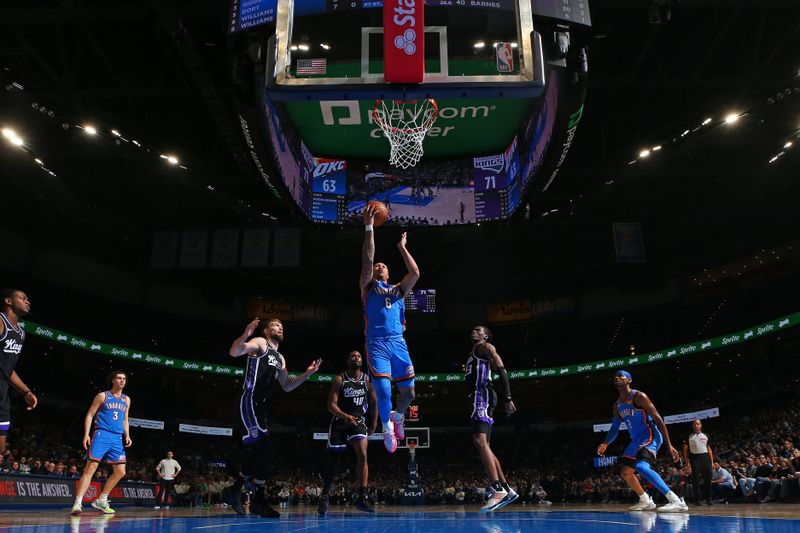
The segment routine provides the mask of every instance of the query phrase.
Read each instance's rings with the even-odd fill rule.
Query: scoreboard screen
[[[277,0],[232,0],[231,15],[229,21],[229,31],[231,33],[244,30],[271,23],[275,21],[277,9]]]
[[[478,222],[482,221],[499,220],[507,213],[506,190],[486,190],[484,191],[475,191],[475,206],[476,218]]]
[[[406,294],[404,298],[405,308],[406,312],[413,313],[436,313],[436,289],[414,289]]]
[[[343,197],[334,195],[312,192],[311,212],[311,216],[314,221],[323,222],[335,223],[339,221],[343,218],[343,214],[344,202]]]
[[[591,27],[591,23],[588,0],[532,0],[532,14],[548,17],[567,22],[571,22]]]

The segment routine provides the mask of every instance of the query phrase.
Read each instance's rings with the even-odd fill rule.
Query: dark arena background
[[[49,532],[338,531],[486,532],[787,532],[800,530],[800,268],[800,3],[793,0],[434,0],[392,4],[359,0],[34,0],[0,5],[0,289],[4,289],[0,376],[0,530]],[[383,202],[390,219],[374,230],[375,260],[387,263],[392,284],[411,271],[396,247],[404,231],[420,277],[401,301],[416,388],[397,451],[388,453],[380,420],[368,440],[369,489],[359,490],[356,456],[347,446],[331,475],[329,392],[354,349],[368,371],[363,307],[358,290],[368,202]],[[269,434],[252,446],[242,445],[257,359],[228,355],[251,319],[280,318],[285,339],[279,344],[291,383],[318,357],[322,365],[291,393],[277,383],[265,406]],[[83,442],[87,410],[113,371],[125,372],[130,446],[124,448],[125,476],[103,500],[103,483],[122,467],[101,462],[80,502],[79,479],[87,463]],[[486,325],[505,369],[516,412],[508,417],[504,380],[496,364],[487,378],[499,398],[489,442],[509,485],[486,476],[465,373],[475,325]],[[665,441],[649,468],[625,429],[599,456],[625,382],[623,369],[655,404],[681,460],[674,460]],[[269,465],[264,486],[239,474],[251,458]],[[419,161],[391,164],[389,135],[398,149],[424,150]],[[640,415],[652,441],[660,424],[634,397],[633,424]],[[163,482],[164,462],[170,451],[181,468],[172,483]],[[691,466],[710,459],[710,488]],[[700,419],[707,444],[698,448],[693,420]],[[417,30],[393,34],[404,20]]]

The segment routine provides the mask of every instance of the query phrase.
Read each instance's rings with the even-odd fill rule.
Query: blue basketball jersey
[[[366,338],[384,337],[402,335],[405,329],[404,306],[404,295],[399,285],[391,285],[382,281],[374,281],[372,288],[363,296],[363,301],[366,324],[365,329]]]
[[[123,394],[118,398],[113,396],[110,391],[104,392],[105,398],[103,403],[95,415],[95,429],[120,434],[124,434],[124,419],[127,408],[126,396]]]
[[[633,399],[639,391],[633,389],[624,402],[617,400],[616,408],[619,415],[626,423],[632,441],[651,440],[654,434],[659,432],[654,425],[652,418],[644,410],[637,407],[633,404]]]

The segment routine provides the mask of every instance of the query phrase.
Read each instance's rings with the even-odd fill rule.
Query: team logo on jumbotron
[[[505,159],[503,154],[498,155],[481,157],[477,157],[473,159],[474,167],[483,170],[490,170],[497,174],[499,174],[503,169],[505,165]]]

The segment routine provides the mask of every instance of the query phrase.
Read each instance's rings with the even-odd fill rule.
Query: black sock
[[[499,481],[497,480],[493,480],[490,485],[492,489],[499,492],[499,491],[503,490],[503,489]]]
[[[358,492],[359,498],[366,498],[367,494],[367,487],[363,486],[362,486],[358,488]]]
[[[502,488],[508,492],[511,490],[509,486],[506,481],[500,481],[500,486],[501,484]]]

